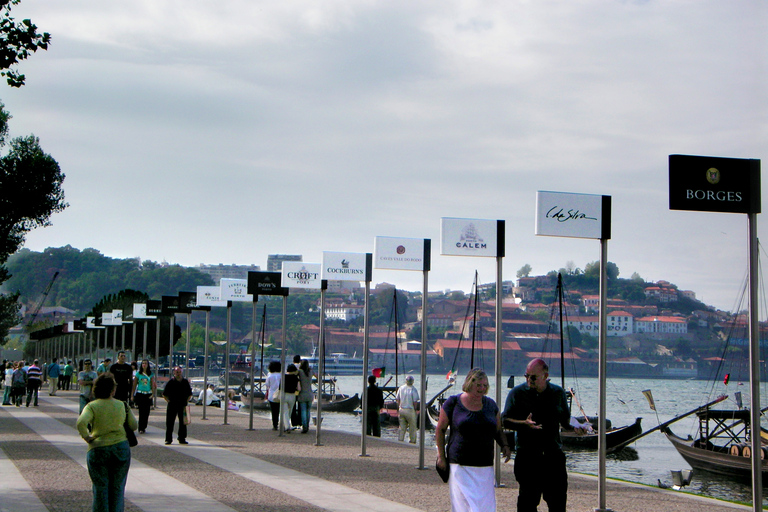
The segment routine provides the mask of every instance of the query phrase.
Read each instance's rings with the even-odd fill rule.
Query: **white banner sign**
[[[536,235],[598,239],[603,238],[603,206],[604,196],[596,195],[538,191],[537,195],[536,208]]]
[[[321,289],[322,280],[321,275],[322,264],[318,263],[309,263],[289,261],[284,261],[282,264],[281,286],[289,288]]]
[[[424,271],[428,266],[428,262],[425,262],[425,239],[407,238],[387,237],[375,236],[374,253],[374,268],[379,269],[407,270],[416,271]]]
[[[135,303],[133,305],[133,320],[150,319],[154,319],[154,316],[147,316],[146,310],[147,304]]]
[[[102,326],[109,326],[113,325],[112,320],[112,314],[111,312],[109,313],[102,313],[101,318],[101,322]]]
[[[492,257],[498,257],[498,237],[499,221],[494,220],[451,218],[441,218],[441,255]]]
[[[112,312],[112,325],[118,325],[118,326],[123,324],[123,311],[118,309],[114,309]]]
[[[222,278],[220,281],[220,299],[225,301],[242,302],[253,302],[253,296],[247,293],[247,279],[232,279]]]
[[[353,253],[333,252],[323,251],[322,275],[322,279],[341,281],[366,281],[367,271],[367,253]]]
[[[220,298],[221,294],[221,290],[220,286],[197,286],[197,306],[223,307],[227,307],[227,301]]]

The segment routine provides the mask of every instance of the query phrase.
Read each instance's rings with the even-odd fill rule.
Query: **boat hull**
[[[642,433],[641,418],[637,418],[633,424],[611,429],[606,432],[606,452],[610,453],[618,451],[624,448],[634,438]],[[594,450],[598,449],[598,442],[599,436],[597,433],[591,434],[579,435],[572,431],[562,431],[560,434],[562,444],[566,449],[569,448]]]
[[[728,448],[710,444],[705,448],[699,447],[695,441],[681,438],[674,434],[669,428],[664,428],[663,432],[679,453],[693,469],[725,476],[743,481],[751,481],[752,475],[752,458],[730,454]],[[768,481],[768,463],[763,459],[762,464],[762,479],[764,486]]]

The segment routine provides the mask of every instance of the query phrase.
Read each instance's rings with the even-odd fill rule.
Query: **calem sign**
[[[760,175],[760,160],[686,155],[669,155],[669,209],[680,210],[755,214],[761,212]]]

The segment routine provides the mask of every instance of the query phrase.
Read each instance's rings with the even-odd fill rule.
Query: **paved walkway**
[[[152,413],[146,435],[139,436],[140,445],[134,448],[126,492],[126,511],[163,512],[180,509],[185,512],[276,511],[442,511],[451,509],[446,488],[431,470],[417,470],[418,451],[406,444],[369,438],[368,457],[360,457],[360,436],[323,430],[323,444],[317,447],[313,430],[308,436],[295,433],[278,437],[265,417],[255,417],[254,430],[248,430],[248,415],[229,412],[227,425],[223,425],[223,411],[208,409],[208,421],[201,420],[202,408],[194,409],[188,446],[164,445],[164,407]],[[60,392],[58,397],[40,396],[40,407],[1,407],[0,417],[0,512],[11,511],[39,512],[59,510],[71,512],[91,510],[91,490],[85,461],[86,447],[74,427],[78,409],[75,392]],[[610,482],[608,504],[615,512],[657,510],[688,512],[708,512],[752,509],[748,507],[643,486]],[[572,474],[569,495],[569,510],[592,511],[597,504],[596,479]],[[516,491],[511,464],[503,466],[504,488],[497,489],[498,510],[514,510]]]

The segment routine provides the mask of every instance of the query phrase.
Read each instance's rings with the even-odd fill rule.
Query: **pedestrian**
[[[107,372],[108,371],[112,361],[111,358],[105,358],[101,364],[99,364],[96,370],[97,374],[100,375]]]
[[[301,426],[301,418],[299,409],[298,396],[291,411],[290,420],[292,428],[293,430]],[[293,363],[297,369],[300,367],[301,360],[301,356],[297,354],[293,358]]]
[[[60,368],[58,363],[58,359],[54,357],[50,365],[48,366],[47,375],[49,383],[49,396],[55,396],[58,389],[58,383],[60,375]]]
[[[415,445],[417,438],[416,434],[417,430],[417,416],[419,396],[418,392],[414,387],[414,376],[408,375],[405,380],[405,384],[399,387],[396,396],[396,400],[398,407],[399,433],[399,441],[403,442],[407,428],[409,435],[409,442]]]
[[[381,429],[380,420],[381,410],[384,405],[384,400],[383,393],[380,388],[376,385],[376,376],[370,375],[368,378],[367,399],[367,422],[366,435],[371,435],[375,437],[381,437]]]
[[[124,508],[124,492],[131,461],[131,450],[126,436],[124,423],[132,430],[137,429],[137,422],[133,414],[124,402],[114,399],[116,384],[111,374],[107,372],[98,377],[93,384],[95,399],[87,404],[78,418],[76,425],[80,436],[88,443],[87,466],[92,483],[93,498],[92,505],[93,512],[122,512]]]
[[[289,364],[283,382],[284,389],[282,407],[282,412],[283,420],[282,427],[286,433],[291,433],[291,413],[301,388],[297,367],[293,364]]]
[[[71,388],[72,378],[74,371],[74,367],[71,360],[68,360],[66,365],[65,365],[63,374],[61,378],[63,378],[63,389],[69,391]]]
[[[27,379],[27,374],[23,367],[24,365],[24,361],[19,361],[16,366],[12,375],[12,384],[11,397],[13,404],[17,407],[21,406],[22,399],[26,391]]]
[[[128,403],[130,397],[133,385],[133,369],[130,364],[126,363],[126,353],[123,351],[119,351],[117,357],[117,361],[109,367],[109,372],[113,374],[117,386],[115,394],[115,398]]]
[[[307,359],[302,359],[299,365],[298,375],[300,383],[300,391],[297,397],[297,401],[299,409],[301,432],[306,434],[309,430],[309,425],[311,405],[314,399],[311,386],[312,373],[309,363]]]
[[[15,365],[15,362],[9,361],[6,365],[3,376],[4,382],[3,406],[8,406],[12,405],[10,401],[11,397],[12,386],[12,382]]]
[[[282,378],[281,377],[281,363],[277,361],[271,361],[268,366],[268,374],[265,382],[266,390],[266,396],[270,406],[273,430],[278,430],[279,419],[280,415],[279,390]]]
[[[58,390],[64,390],[65,386],[64,385],[65,378],[64,380],[63,374],[65,369],[65,360],[66,359],[62,358],[59,363],[59,372],[58,387],[57,385]]]
[[[495,442],[499,444],[507,462],[512,454],[503,431],[499,409],[495,401],[486,396],[489,385],[486,373],[481,368],[473,368],[467,375],[460,394],[452,396],[443,404],[436,429],[435,442],[437,449],[437,466],[445,471],[450,465],[449,482],[452,512],[472,511],[477,512],[496,511],[496,505],[494,483],[494,462]],[[450,437],[447,443],[445,434],[450,426]]]
[[[42,382],[42,370],[39,365],[39,362],[36,358],[27,370],[27,390],[26,407],[29,407],[34,395],[34,406],[38,407],[38,392]]]
[[[5,371],[9,362],[5,359],[3,359],[1,364],[0,365],[0,389],[4,389],[4,381]]]
[[[80,389],[79,400],[79,409],[81,414],[86,405],[94,399],[93,388],[93,383],[98,376],[97,372],[92,369],[92,361],[89,359],[85,359],[83,363],[84,370],[78,373],[78,384]]]
[[[529,362],[526,369],[525,382],[516,386],[509,392],[502,417],[505,425],[516,431],[516,453],[514,465],[514,473],[519,486],[517,508],[519,512],[536,511],[543,496],[550,512],[566,512],[568,482],[565,457],[560,440],[560,428],[575,430],[570,424],[570,413],[563,388],[549,382],[548,366],[544,360],[537,358]],[[585,430],[578,428],[577,433],[583,434]]]
[[[192,395],[192,390],[188,380],[182,376],[182,367],[177,366],[173,368],[173,375],[166,385],[163,392],[163,398],[167,401],[166,418],[166,424],[165,445],[172,445],[174,425],[177,418],[179,422],[178,433],[177,437],[179,444],[186,445],[187,429],[184,416],[186,412],[186,408]]]
[[[153,397],[156,393],[156,382],[155,377],[150,368],[149,360],[143,359],[133,381],[133,389],[131,395],[139,411],[138,430],[140,434],[144,434],[147,428],[150,411],[152,405]]]

